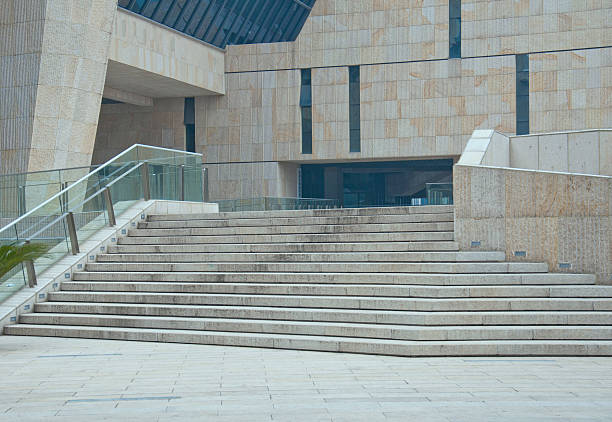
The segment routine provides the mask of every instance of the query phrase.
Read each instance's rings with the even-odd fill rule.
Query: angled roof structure
[[[294,41],[299,33],[316,0],[118,0],[119,7],[140,15],[193,37],[223,49],[228,45]]]

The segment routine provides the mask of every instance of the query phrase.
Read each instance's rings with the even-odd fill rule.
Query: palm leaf
[[[21,263],[39,258],[45,254],[48,248],[47,245],[39,243],[13,243],[5,245],[0,245],[0,278],[7,273],[13,268]]]

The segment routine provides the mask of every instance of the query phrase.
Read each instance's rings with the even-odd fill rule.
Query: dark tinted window
[[[516,55],[516,131],[517,135],[529,134],[529,57],[526,53],[521,55]]]
[[[360,70],[359,66],[351,66],[349,69],[349,115],[350,139],[349,152],[360,152]]]
[[[449,58],[461,58],[461,0],[449,0]]]
[[[294,41],[299,33],[316,0],[124,0],[119,0],[119,6],[181,32],[222,48],[230,44],[249,44],[257,42],[271,42]]]

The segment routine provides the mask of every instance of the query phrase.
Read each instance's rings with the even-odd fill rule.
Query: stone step
[[[325,351],[403,356],[541,356],[607,356],[612,355],[612,341],[572,340],[500,340],[478,341],[415,341],[300,335],[248,333],[237,333],[217,331],[206,331],[130,328],[19,324],[5,327],[5,333],[11,335],[27,335],[145,341],[201,344]]]
[[[612,311],[612,298],[434,298],[405,298],[346,296],[333,296],[313,295],[309,296],[289,295],[259,295],[233,294],[159,293],[108,292],[74,292],[61,291],[48,293],[48,301],[111,303],[206,305],[249,306],[256,306],[260,307],[273,306],[307,308],[363,309],[426,311],[497,311],[520,310],[543,311]]]
[[[454,231],[454,222],[432,222],[430,223],[408,223],[386,224],[357,224],[335,225],[310,225],[300,224],[288,226],[253,226],[202,228],[198,227],[186,228],[146,228],[130,229],[127,234],[131,237],[194,236],[225,236],[248,235],[275,235],[298,234],[330,234],[353,233],[391,233],[414,232],[443,232]]]
[[[38,325],[109,327],[233,332],[351,337],[421,341],[466,340],[607,340],[612,338],[612,326],[490,326],[486,327],[464,326],[451,326],[431,327],[400,325],[340,323],[322,322],[280,321],[237,319],[166,317],[132,316],[113,315],[105,316],[93,314],[58,314],[30,313],[19,316],[20,324]]]
[[[612,312],[598,311],[453,311],[446,312],[381,310],[334,309],[312,308],[237,306],[213,306],[195,305],[69,302],[42,302],[34,305],[34,312],[45,313],[158,316],[175,317],[249,319],[288,321],[305,321],[390,324],[432,326],[474,325],[481,326],[514,325],[612,325]]]
[[[459,274],[518,273],[544,273],[548,271],[547,263],[492,262],[486,263],[468,263],[464,262],[456,263],[391,263],[387,262],[377,263],[335,263],[324,262],[292,263],[267,262],[263,263],[225,262],[185,263],[158,263],[86,263],[86,271],[97,272],[121,271],[132,272],[202,272],[206,271],[225,272],[312,272],[379,273],[436,273]]]
[[[311,252],[416,252],[443,251],[458,252],[458,243],[445,241],[423,242],[391,242],[341,243],[273,243],[231,244],[225,243],[213,244],[157,245],[127,244],[108,246],[108,252],[113,254],[124,253],[207,253],[213,252],[218,253],[288,253]]]
[[[443,298],[482,298],[509,297],[513,298],[528,297],[557,297],[562,298],[577,297],[581,298],[596,297],[605,297],[612,298],[612,286],[582,286],[578,285],[556,286],[476,286],[469,287],[453,286],[383,285],[345,284],[286,284],[236,283],[196,283],[118,282],[104,281],[96,282],[74,281],[66,281],[61,283],[61,291],[104,292],[142,292],[187,293],[289,295],[361,296]]]
[[[306,217],[302,216],[288,217],[244,218],[222,219],[184,219],[164,221],[145,221],[138,224],[139,228],[157,229],[164,228],[195,228],[242,227],[275,226],[316,225],[353,225],[413,223],[446,222],[454,222],[454,213],[450,213],[422,214],[388,215],[354,216],[347,216],[343,215],[324,217],[325,216],[313,217]]]
[[[257,211],[223,212],[219,213],[191,214],[171,214],[157,215],[153,214],[148,216],[146,220],[153,221],[170,221],[201,220],[205,219],[216,220],[247,218],[259,218],[314,217],[345,216],[372,216],[391,215],[424,214],[452,213],[454,209],[452,205],[438,205],[434,206],[388,207],[354,208],[319,209],[307,210],[279,210]]]
[[[429,285],[465,286],[476,285],[552,285],[578,284],[593,285],[596,281],[595,276],[586,274],[554,273],[474,274],[435,274],[413,273],[394,274],[390,273],[328,273],[246,272],[239,273],[206,271],[192,272],[119,272],[115,271],[97,272],[84,272],[73,272],[72,280],[87,281],[153,281],[169,283],[176,282],[198,282],[221,283],[231,282],[248,283],[276,283],[283,284],[287,283],[346,284],[383,284],[404,285],[408,284]]]
[[[145,254],[141,253],[133,254],[100,254],[96,256],[96,262],[134,263],[153,262],[176,263],[230,262],[369,262],[495,262],[505,261],[505,252],[370,252],[364,253],[352,252],[330,253],[207,253],[191,252],[193,253],[163,253]]]
[[[287,234],[257,235],[217,236],[213,235],[201,236],[197,235],[185,236],[127,236],[118,238],[118,244],[149,245],[188,244],[218,243],[233,244],[266,243],[334,243],[345,242],[349,243],[362,242],[419,242],[454,241],[454,231],[445,232],[414,232],[392,233],[353,233],[331,234]]]

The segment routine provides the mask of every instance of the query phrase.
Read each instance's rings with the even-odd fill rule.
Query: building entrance
[[[425,160],[386,162],[375,162],[316,164],[306,164],[301,166],[301,198],[317,198],[336,199],[345,207],[401,206],[406,205],[452,204],[452,159],[446,160]]]

